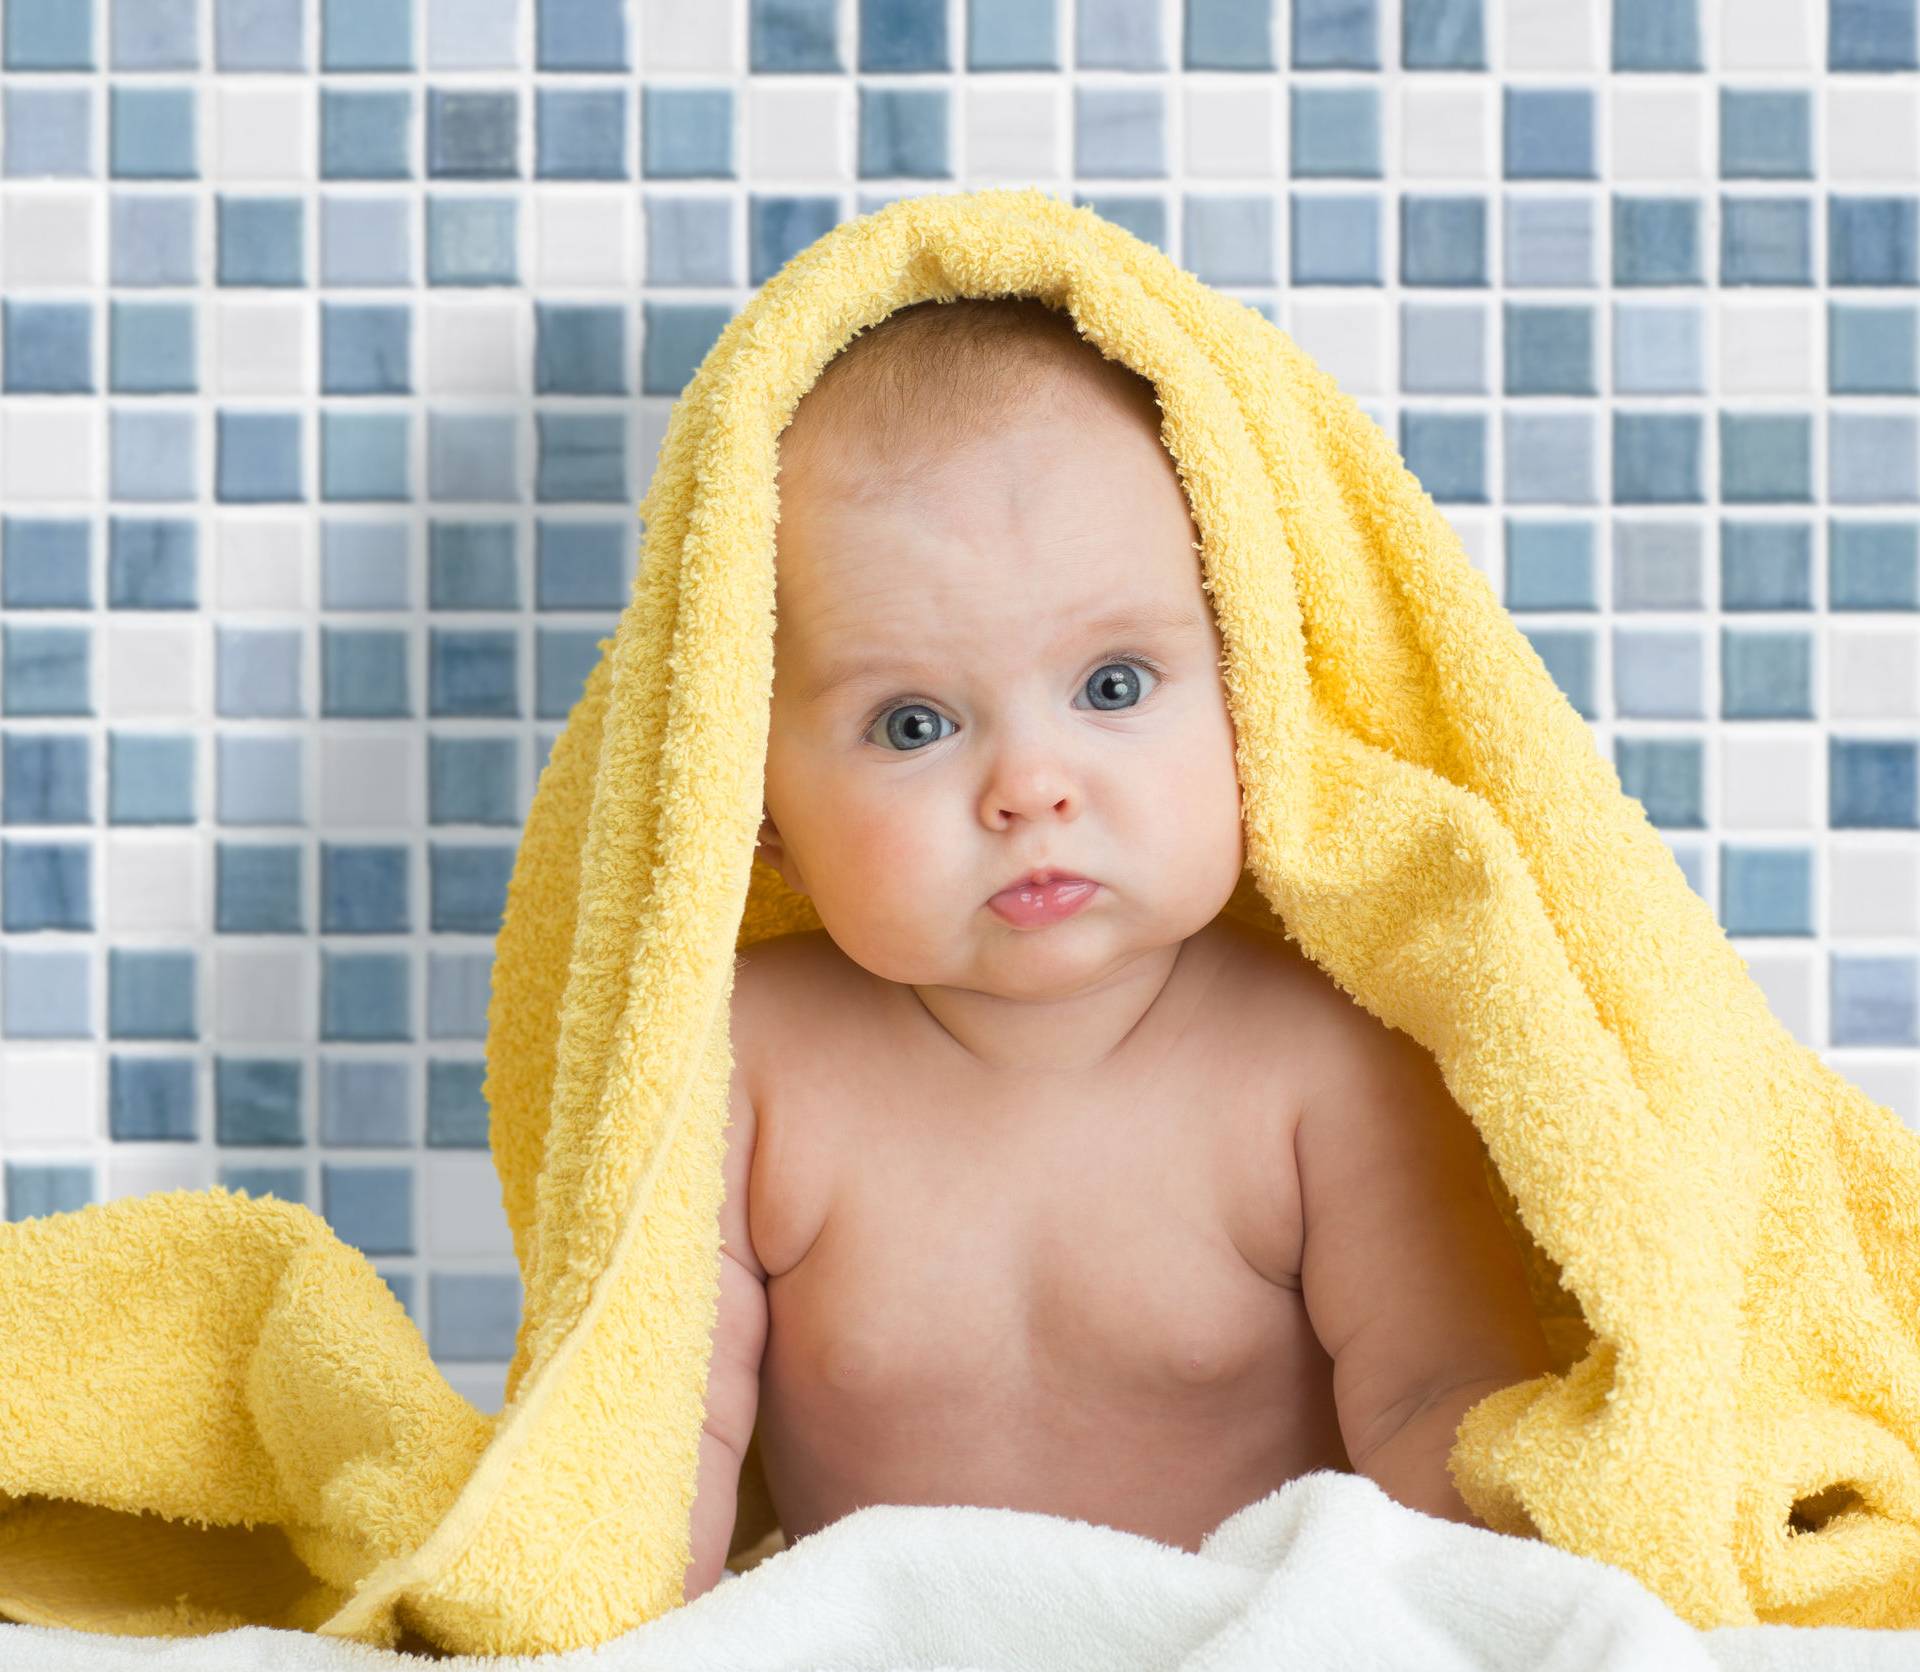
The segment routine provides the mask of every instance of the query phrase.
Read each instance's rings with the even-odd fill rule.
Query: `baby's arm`
[[[1398,1501],[1431,1514],[1478,1524],[1461,1500],[1445,1466],[1464,1410],[1497,1388],[1551,1372],[1550,1352],[1530,1301],[1524,1269],[1488,1190],[1470,1118],[1454,1103],[1434,1058],[1414,1040],[1355,1005],[1333,1032],[1335,1043],[1294,1130],[1305,1225],[1301,1285],[1311,1325],[1334,1363],[1334,1403],[1352,1465]]]
[[[691,1557],[683,1582],[684,1600],[689,1603],[719,1584],[734,1529],[740,1468],[755,1426],[760,1368],[769,1330],[765,1273],[752,1249],[747,1208],[748,1185],[757,1127],[740,1057],[736,1053],[733,1070],[721,1220],[722,1244],[718,1313],[707,1387],[707,1416],[700,1441],[695,1499],[691,1517]]]

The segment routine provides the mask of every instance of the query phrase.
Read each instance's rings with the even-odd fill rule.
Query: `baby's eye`
[[[1143,699],[1138,676],[1142,671],[1157,681],[1159,671],[1139,658],[1123,658],[1104,663],[1089,676],[1084,687],[1094,695],[1094,708],[1109,712],[1137,705]],[[900,752],[914,752],[923,744],[943,740],[936,727],[944,718],[927,704],[915,702],[890,708],[877,715],[866,733],[870,738],[875,727],[884,727],[884,736],[891,741],[883,746],[904,745]]]

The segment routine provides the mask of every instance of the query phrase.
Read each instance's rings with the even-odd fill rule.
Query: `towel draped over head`
[[[1031,189],[911,197],[836,227],[794,257],[726,324],[674,406],[647,497],[635,590],[541,774],[507,891],[485,1041],[491,1144],[525,1299],[500,1413],[482,1414],[446,1384],[412,1319],[365,1258],[306,1207],[212,1188],[117,1200],[0,1227],[0,1617],[109,1632],[188,1636],[253,1623],[487,1655],[563,1651],[613,1638],[680,1604],[716,1307],[734,958],[742,947],[819,921],[755,855],[771,701],[777,437],[827,361],[861,331],[911,303],[967,297],[1037,297],[1158,390],[1163,432],[1199,528],[1242,789],[1247,866],[1228,912],[1296,942],[1357,1003],[1430,1050],[1485,1148],[1488,1185],[1526,1265],[1556,1372],[1494,1392],[1467,1412],[1450,1458],[1458,1488],[1483,1521],[1624,1567],[1693,1624],[1920,1625],[1920,1149],[1903,1125],[1793,1037],[1389,437],[1281,329],[1109,221]],[[730,1565],[777,1550],[782,1535],[750,1448]]]

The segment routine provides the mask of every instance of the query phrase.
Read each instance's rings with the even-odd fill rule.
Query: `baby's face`
[[[855,962],[894,983],[967,987],[1011,998],[1060,996],[1207,926],[1232,894],[1245,863],[1233,729],[1219,672],[1222,644],[1201,579],[1197,532],[1173,462],[1149,424],[1103,405],[1094,415],[1041,410],[940,460],[935,476],[903,494],[863,480],[858,500],[799,475],[780,477],[774,686],[760,855],[812,901],[833,941]],[[989,897],[1040,865],[1102,885],[1075,915],[1039,928],[1017,928],[988,907]]]

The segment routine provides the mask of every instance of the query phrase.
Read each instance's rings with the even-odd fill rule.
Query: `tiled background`
[[[457,1385],[495,1406],[520,1303],[479,1094],[492,939],[533,781],[630,586],[642,493],[674,394],[749,290],[838,220],[907,193],[1031,183],[1096,207],[1283,324],[1388,429],[1738,944],[1780,1017],[1853,1081],[1916,1121],[1920,447],[1915,418],[1920,179],[1915,0],[706,0],[4,0],[0,106],[0,1207],[12,1219],[212,1180],[308,1203],[388,1276]]]

